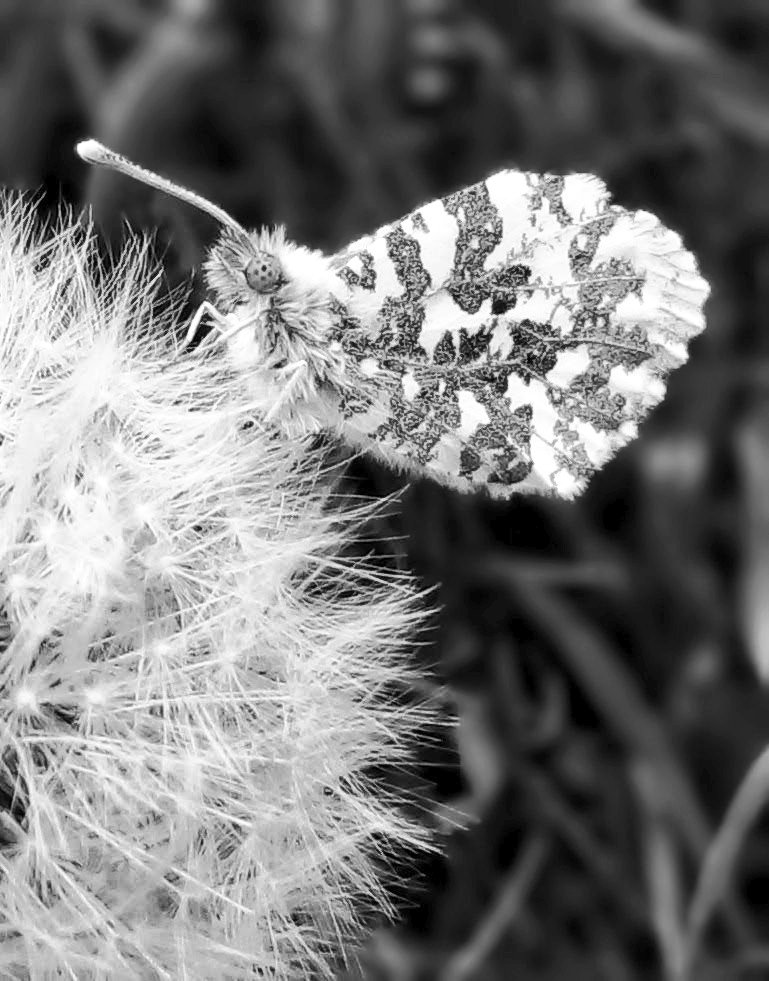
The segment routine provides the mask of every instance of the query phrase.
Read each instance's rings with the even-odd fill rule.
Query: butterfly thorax
[[[283,228],[261,230],[243,238],[226,230],[213,248],[205,265],[206,281],[227,324],[229,353],[233,362],[252,373],[254,389],[264,401],[266,412],[275,416],[274,406],[280,404],[279,417],[292,421],[300,404],[306,418],[309,403],[316,411],[309,414],[309,429],[328,425],[330,413],[341,396],[353,384],[350,362],[338,340],[340,328],[340,311],[344,306],[346,287],[323,254],[288,242]],[[270,258],[279,272],[268,293],[253,289],[245,272],[256,256]]]

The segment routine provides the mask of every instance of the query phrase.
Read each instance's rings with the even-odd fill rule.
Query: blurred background
[[[170,285],[200,289],[194,274],[217,229],[205,216],[123,178],[86,168],[72,152],[75,141],[90,135],[217,201],[247,226],[284,221],[292,238],[330,251],[423,202],[505,168],[598,173],[623,205],[651,210],[683,235],[713,287],[708,326],[639,440],[596,477],[577,503],[523,498],[504,503],[465,498],[427,483],[411,486],[380,530],[389,558],[435,587],[440,610],[424,659],[426,691],[459,720],[418,747],[418,770],[401,778],[423,797],[425,817],[441,834],[446,855],[394,870],[399,926],[378,925],[364,959],[366,977],[388,979],[769,979],[769,822],[761,817],[768,779],[752,767],[769,740],[769,479],[769,2],[757,0],[0,0],[0,185],[36,191],[42,210],[55,213],[61,201],[92,208],[106,251],[118,247],[126,225],[155,231]],[[371,493],[398,489],[399,478],[359,462],[354,477]]]

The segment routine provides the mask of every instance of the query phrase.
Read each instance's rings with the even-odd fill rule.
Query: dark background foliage
[[[598,173],[624,205],[649,209],[683,234],[713,286],[708,328],[638,441],[600,474],[577,503],[523,498],[505,504],[465,498],[426,483],[413,485],[392,515],[390,533],[402,537],[394,556],[437,588],[442,611],[430,656],[443,683],[434,693],[460,723],[420,751],[425,789],[437,799],[427,816],[445,836],[446,855],[415,871],[399,869],[402,924],[379,929],[365,959],[367,977],[400,979],[756,979],[769,976],[769,837],[760,815],[767,780],[742,784],[749,768],[769,742],[769,698],[759,679],[769,674],[769,77],[769,5],[762,0],[96,0],[5,0],[0,6],[0,184],[39,190],[41,206],[55,212],[60,199],[91,207],[107,248],[118,246],[125,224],[154,229],[171,285],[189,282],[216,230],[208,219],[168,198],[104,171],[88,171],[71,149],[88,134],[216,200],[246,225],[283,221],[294,239],[330,250],[425,201],[504,167]],[[399,478],[361,464],[355,473],[370,491],[393,491]]]

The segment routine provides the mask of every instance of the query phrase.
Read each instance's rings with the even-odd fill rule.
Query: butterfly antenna
[[[185,188],[164,177],[136,164],[93,139],[78,142],[75,150],[83,160],[94,165],[106,167],[177,198],[208,214],[222,224],[238,234],[247,238],[247,231],[221,208],[200,195]]]

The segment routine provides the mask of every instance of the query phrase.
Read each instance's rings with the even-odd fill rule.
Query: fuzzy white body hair
[[[350,365],[334,335],[338,325],[333,302],[348,304],[348,291],[326,254],[286,241],[284,229],[264,230],[251,237],[251,249],[276,257],[286,281],[275,295],[261,294],[250,289],[241,274],[249,254],[240,252],[240,243],[225,234],[206,262],[206,279],[214,294],[223,301],[222,317],[230,363],[242,374],[258,412],[273,421],[288,437],[295,438],[324,430],[339,430],[338,393],[351,385]]]

